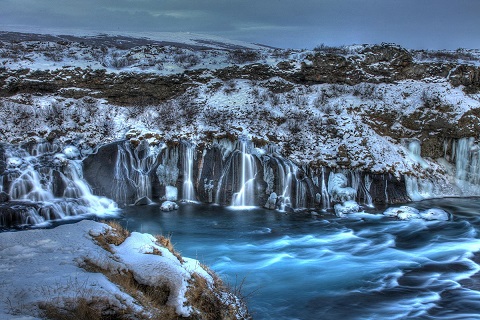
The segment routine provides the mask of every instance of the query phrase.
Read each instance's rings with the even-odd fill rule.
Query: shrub
[[[348,54],[349,52],[347,47],[345,46],[329,46],[322,43],[314,48],[313,50],[316,52],[324,53],[329,54]]]
[[[260,60],[262,56],[259,52],[252,50],[235,50],[229,52],[228,57],[229,61],[238,64],[243,64],[253,62]]]
[[[185,68],[189,68],[194,66],[200,63],[201,60],[194,54],[192,53],[187,53],[189,54],[181,53],[183,54],[178,54],[174,57],[174,61],[178,64],[180,64],[184,66]]]

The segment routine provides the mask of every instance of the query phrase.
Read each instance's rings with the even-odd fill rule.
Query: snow
[[[449,221],[450,217],[449,213],[441,209],[437,208],[430,208],[423,211],[419,211],[419,210],[413,207],[407,206],[401,206],[399,207],[391,207],[384,211],[383,215],[390,217],[394,217],[400,220],[404,220],[421,219],[428,221]]]
[[[169,200],[162,202],[160,209],[162,211],[167,211],[165,212],[172,211],[178,209],[178,206],[175,202],[171,201],[167,201]]]
[[[41,319],[37,305],[43,303],[60,303],[68,298],[78,298],[95,299],[99,297],[107,299],[111,304],[119,308],[131,307],[138,312],[143,311],[131,296],[121,291],[118,286],[112,283],[101,273],[89,272],[81,267],[83,261],[88,260],[107,270],[131,270],[136,280],[142,284],[152,286],[167,284],[171,290],[167,304],[173,306],[179,315],[189,316],[191,309],[186,302],[185,294],[191,274],[196,273],[205,278],[209,284],[214,282],[197,260],[185,258],[183,264],[167,249],[157,244],[153,236],[134,232],[119,246],[112,246],[113,254],[100,248],[91,237],[106,231],[110,227],[101,223],[85,220],[74,224],[62,225],[52,229],[0,233],[0,270],[2,277],[0,284],[0,319]],[[151,254],[159,251],[161,255]]]

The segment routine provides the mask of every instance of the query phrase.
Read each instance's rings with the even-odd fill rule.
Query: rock
[[[447,212],[441,209],[435,208],[428,209],[421,212],[417,209],[412,207],[406,206],[402,206],[400,207],[396,207],[388,208],[383,214],[390,217],[395,217],[401,220],[421,219],[430,221],[434,220],[447,221],[449,220],[450,216]]]
[[[276,193],[274,192],[272,192],[267,200],[267,201],[264,207],[268,209],[274,209],[276,208],[277,198],[278,198]]]
[[[147,197],[145,197],[147,196],[143,197],[135,201],[134,205],[136,206],[140,206],[147,205],[151,204],[151,200]]]
[[[357,202],[356,202],[352,200],[347,200],[349,201],[346,201],[341,204],[336,204],[334,207],[335,212],[338,217],[342,217],[343,215],[352,213],[359,212],[360,208]]]
[[[162,211],[168,212],[170,211],[177,210],[179,207],[175,202],[171,201],[166,201],[162,203],[160,209]]]
[[[420,212],[420,215],[422,219],[431,221],[432,220],[448,221],[450,217],[450,216],[447,212],[441,209],[436,208],[433,208]]]
[[[2,191],[1,193],[0,191],[0,203],[8,202],[10,199],[9,193],[8,195],[7,193]]]
[[[398,219],[403,220],[421,219],[421,217],[418,213],[405,211],[404,212],[400,212],[397,216]]]
[[[166,186],[165,189],[166,191],[165,200],[170,201],[174,201],[178,200],[178,190],[176,187],[172,186]]]
[[[386,216],[393,217],[398,217],[399,214],[402,214],[403,218],[404,217],[410,214],[411,215],[418,215],[420,211],[415,208],[407,206],[401,206],[399,207],[391,207],[386,210],[382,213]]]
[[[80,151],[74,146],[68,146],[64,148],[63,153],[68,159],[79,159],[80,157]]]

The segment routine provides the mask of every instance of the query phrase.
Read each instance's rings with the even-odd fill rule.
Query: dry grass
[[[166,248],[181,262],[179,263],[184,263],[184,261],[180,253],[175,250],[173,245],[171,241],[171,237],[166,237],[162,235],[156,235],[155,237],[157,241],[157,243]]]
[[[166,305],[170,294],[170,289],[167,284],[160,283],[156,286],[150,286],[141,284],[136,281],[133,274],[130,270],[126,271],[114,272],[109,271],[102,268],[97,265],[91,260],[85,259],[82,267],[89,272],[101,273],[105,275],[111,282],[115,284],[124,292],[135,299],[145,310],[148,310],[156,316],[148,319],[176,319],[178,318],[173,307]],[[135,314],[133,318],[136,319],[141,319],[148,318],[147,316]]]
[[[44,303],[39,306],[43,312],[42,316],[48,319],[55,320],[68,320],[72,319],[81,320],[104,320],[117,319],[121,320],[132,319],[133,310],[129,308],[125,309],[119,309],[111,305],[107,299],[100,297],[92,297],[86,298],[83,297],[64,301],[62,308],[57,304],[51,302],[49,303]]]
[[[110,245],[114,245],[117,246],[123,243],[130,234],[130,232],[122,227],[118,222],[114,221],[106,221],[102,222],[108,225],[112,228],[103,233],[97,236],[93,236],[94,239],[100,247],[111,253],[114,253]]]

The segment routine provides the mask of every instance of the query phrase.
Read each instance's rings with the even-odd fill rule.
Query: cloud
[[[52,28],[71,28],[104,31],[177,31],[214,34],[282,47],[312,47],[320,43],[335,45],[339,44],[393,42],[409,47],[430,47],[434,48],[451,47],[480,47],[478,32],[478,12],[480,12],[480,0],[438,0],[434,1],[420,0],[230,0],[86,0],[79,1],[65,0],[0,0],[0,23],[4,25],[13,25],[18,24]]]

